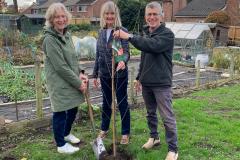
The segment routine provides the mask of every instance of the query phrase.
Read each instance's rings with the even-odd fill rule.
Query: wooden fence
[[[39,61],[36,61],[35,63],[36,91],[37,99],[35,103],[36,105],[35,110],[37,118],[28,120],[23,120],[16,122],[8,124],[1,125],[0,128],[0,134],[7,134],[17,132],[23,130],[27,128],[32,128],[37,129],[43,127],[49,126],[51,123],[51,118],[48,116],[50,115],[46,116],[42,113],[44,113],[43,107],[45,103],[46,102],[43,103],[41,87],[40,86],[41,80],[39,75],[41,74],[41,67]],[[135,105],[143,102],[142,101],[141,95],[136,93],[134,87],[134,74],[136,70],[133,66],[129,70],[131,77],[128,79],[130,79],[129,98],[129,104]],[[189,88],[184,90],[185,91],[179,91],[182,93],[175,93],[175,95],[177,94],[182,96],[192,92],[193,91],[199,90],[205,88],[210,85],[208,84],[199,85],[202,77],[200,77],[200,63],[199,61],[197,67],[196,71],[195,86]],[[226,83],[232,80],[240,79],[234,75],[233,67],[231,67],[231,78],[213,82],[214,83],[216,83],[211,86],[215,87],[220,86],[217,84],[219,84],[223,85],[226,81]],[[14,104],[13,105],[13,109],[16,108],[16,113],[17,115],[18,108],[18,104],[16,103]],[[98,98],[102,95],[98,95],[94,97],[89,98],[91,99]],[[91,76],[89,76],[89,80],[90,79],[94,78]],[[231,66],[234,66],[234,64],[231,64]],[[1,105],[0,106],[2,109]]]
[[[88,18],[72,18],[70,24],[90,24],[90,19]]]

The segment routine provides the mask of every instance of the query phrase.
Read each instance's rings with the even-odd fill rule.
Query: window
[[[78,12],[86,12],[87,10],[87,6],[78,6]]]
[[[34,9],[33,11],[32,9],[32,14],[38,14],[38,10]]]
[[[70,6],[68,8],[67,6],[67,10],[70,12],[73,12],[73,8]]]
[[[47,9],[41,9],[40,13],[45,14]]]

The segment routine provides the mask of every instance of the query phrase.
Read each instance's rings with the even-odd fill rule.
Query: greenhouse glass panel
[[[170,28],[173,32],[175,34],[178,32],[183,24],[174,24],[172,28]]]
[[[196,39],[205,31],[209,31],[210,30],[208,26],[207,25],[197,24],[196,24],[192,30],[191,30],[186,38],[189,39]]]
[[[174,23],[166,23],[166,27],[170,29],[174,26]]]
[[[184,24],[181,26],[181,30],[189,31],[193,29],[192,28],[196,25],[192,24]]]
[[[178,31],[176,35],[175,34],[175,38],[180,38],[185,39],[187,36],[189,32],[190,31]]]

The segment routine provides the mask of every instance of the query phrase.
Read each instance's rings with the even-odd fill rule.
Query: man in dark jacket
[[[174,35],[171,30],[165,27],[165,23],[162,23],[163,17],[162,9],[161,5],[157,2],[152,2],[147,5],[145,11],[145,18],[147,26],[144,30],[144,36],[133,35],[127,33],[122,30],[118,30],[114,32],[114,37],[119,37],[123,39],[127,39],[138,49],[142,51],[141,58],[140,67],[138,75],[136,79],[141,83],[142,87],[142,92],[144,100],[146,105],[148,125],[150,130],[150,138],[141,148],[149,149],[155,146],[160,144],[160,141],[157,129],[158,124],[158,120],[156,110],[159,109],[160,114],[163,121],[166,132],[166,139],[168,146],[168,152],[166,160],[177,160],[178,155],[177,138],[177,132],[175,115],[174,115],[172,107],[172,93],[171,89],[172,81],[172,55],[174,44]]]

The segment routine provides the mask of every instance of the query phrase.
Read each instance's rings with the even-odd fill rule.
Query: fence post
[[[19,121],[19,113],[17,101],[17,94],[15,92],[14,97],[15,100],[14,101],[15,106],[16,116],[17,121]]]
[[[196,76],[196,87],[199,88],[200,84],[200,60],[198,60],[197,63]]]
[[[233,79],[234,77],[234,53],[230,53],[230,79]]]
[[[134,93],[134,79],[135,67],[131,67],[131,71],[130,74],[131,72],[130,79],[130,100],[132,104],[133,105],[137,104],[136,94],[135,96]]]
[[[41,53],[37,53],[35,60],[35,81],[36,97],[36,113],[38,118],[42,118],[43,116],[43,110],[42,112],[43,107],[42,92],[41,74],[41,62],[38,54],[39,54]]]

